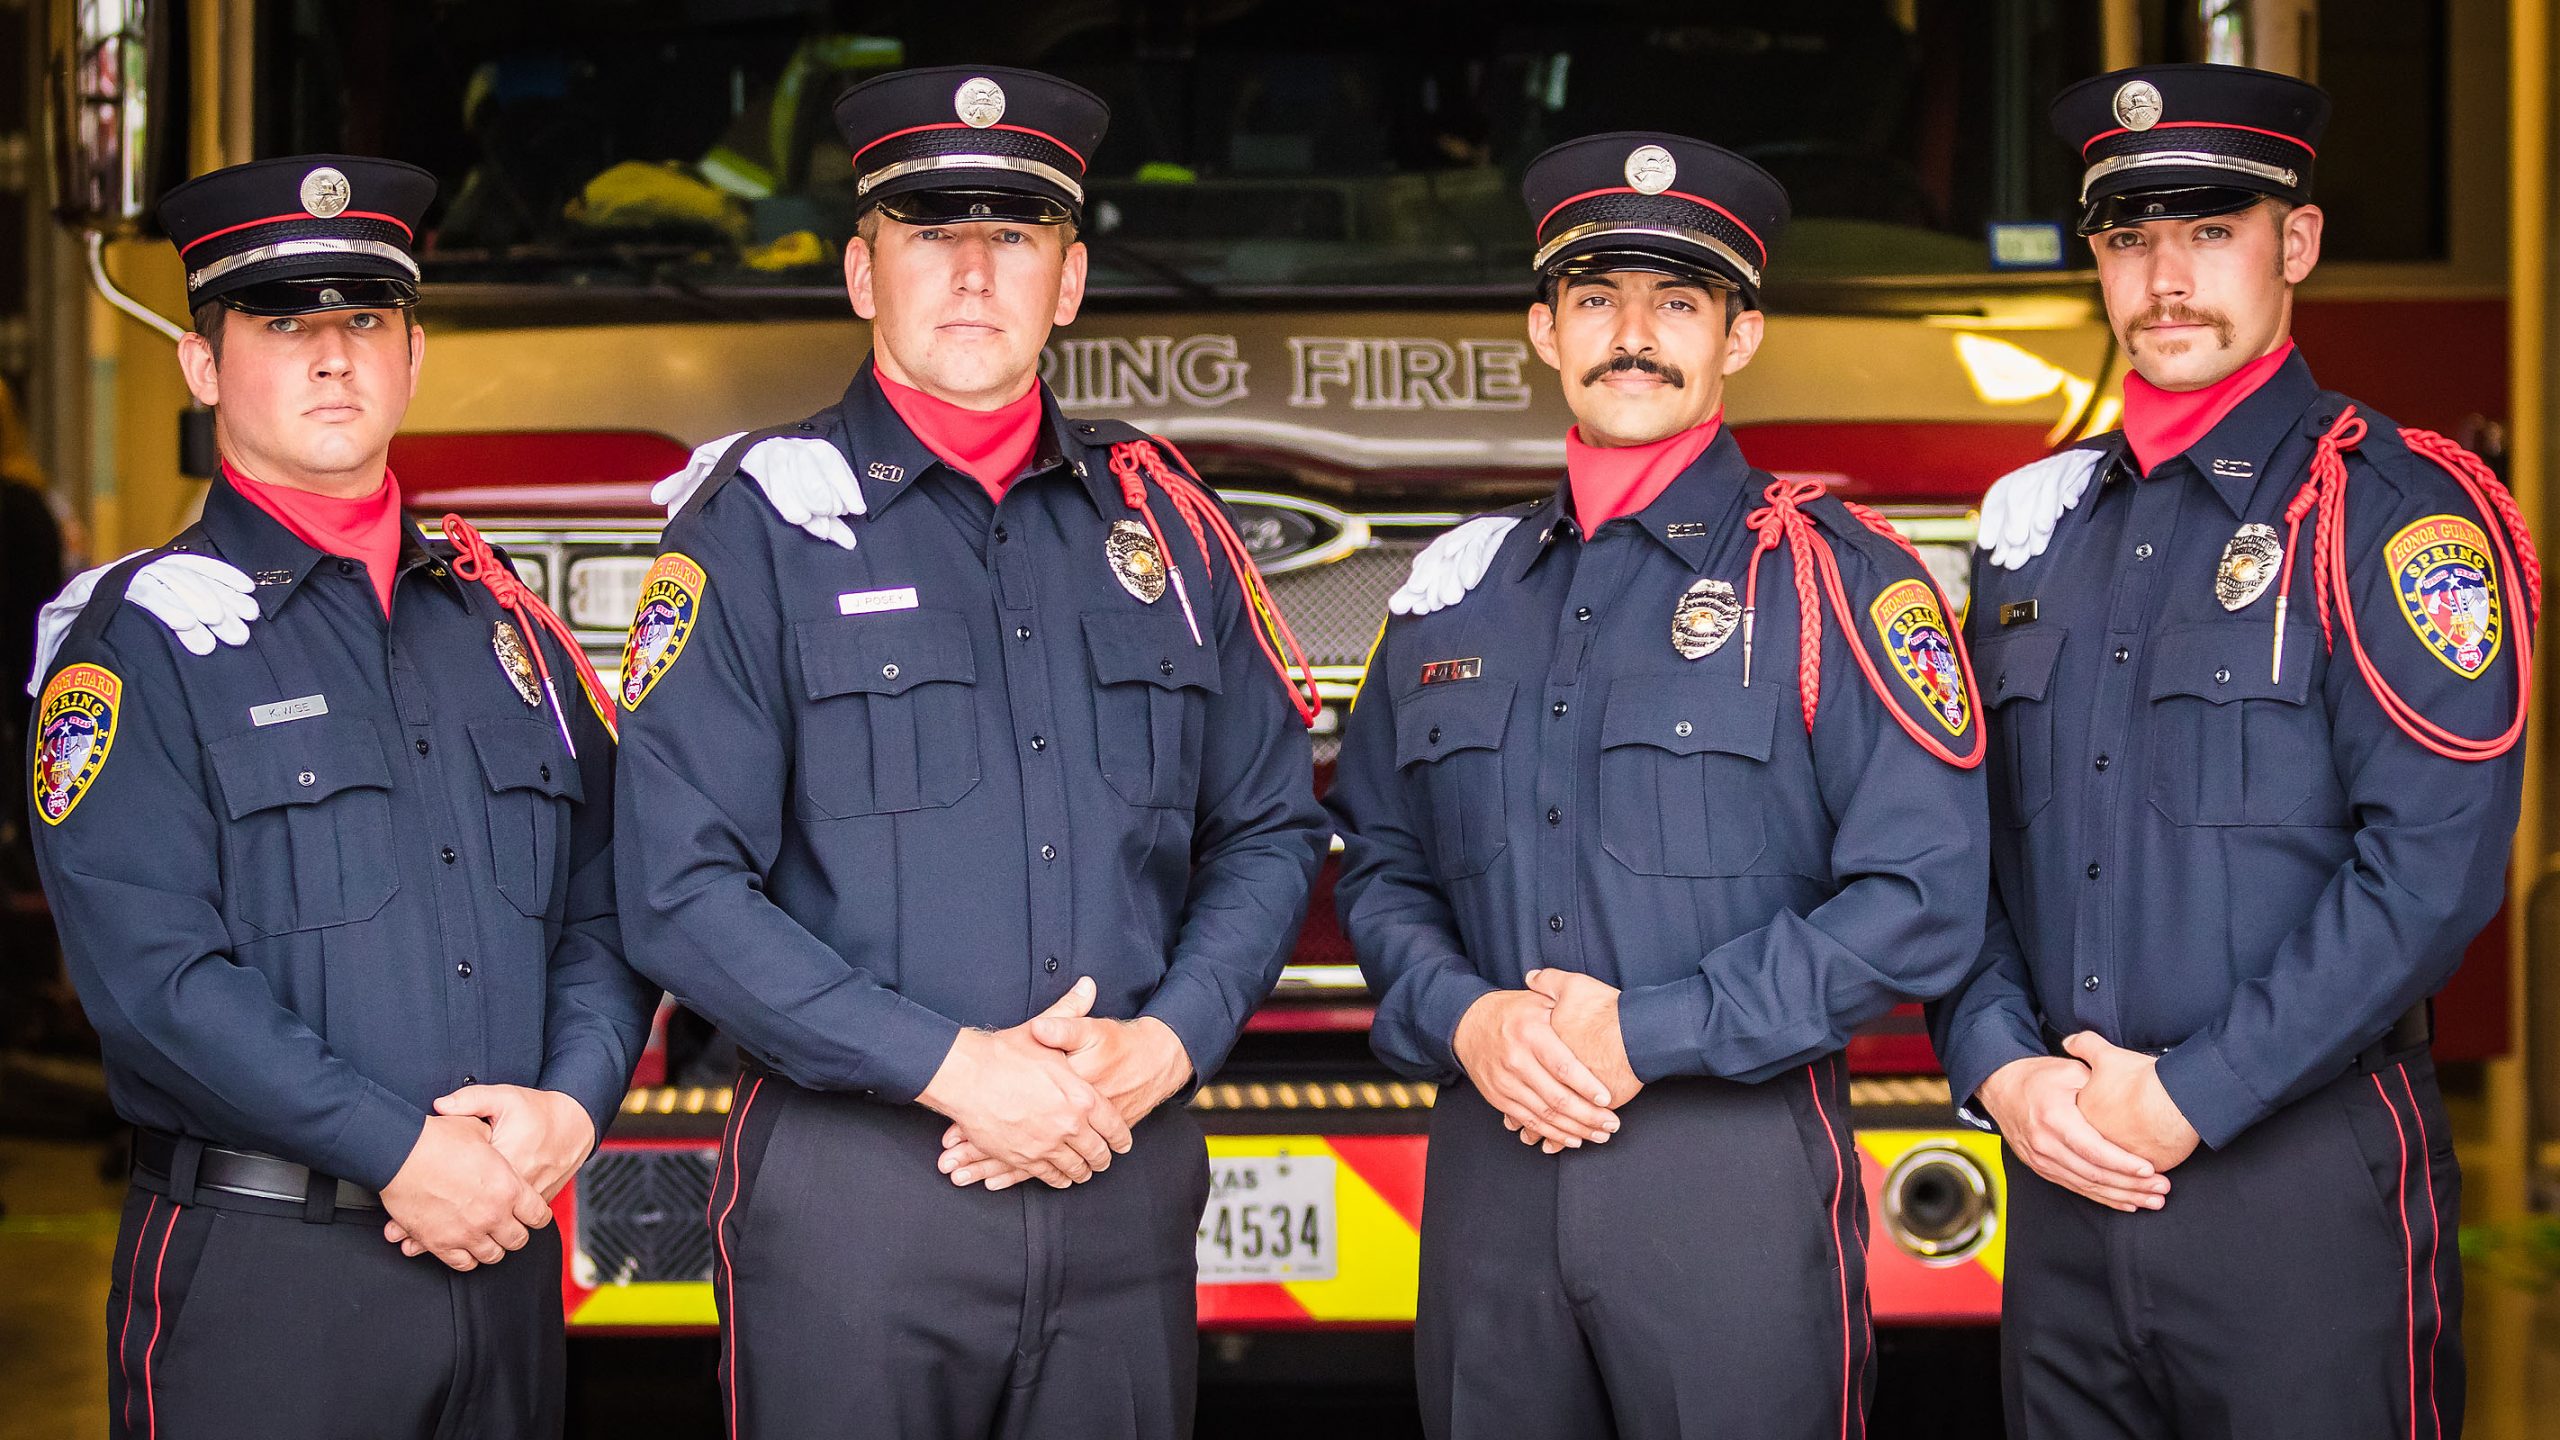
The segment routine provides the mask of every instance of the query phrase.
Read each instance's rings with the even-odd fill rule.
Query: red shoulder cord
[[[2520,510],[2507,489],[2479,458],[2440,434],[2411,428],[2399,431],[2408,448],[2434,461],[2456,480],[2485,518],[2500,567],[2525,582],[2527,606],[2519,618],[2514,650],[2518,700],[2514,716],[2501,735],[2487,739],[2467,737],[2437,726],[2404,700],[2380,672],[2363,646],[2351,597],[2343,509],[2347,472],[2343,453],[2357,447],[2368,431],[2367,422],[2349,405],[2319,439],[2306,481],[2285,509],[2287,533],[2277,595],[2270,681],[2281,677],[2284,627],[2300,523],[2306,514],[2314,515],[2312,572],[2325,649],[2335,652],[2330,617],[2335,609],[2356,665],[2382,710],[2408,736],[2433,753],[2460,761],[2486,761],[2506,754],[2523,735],[2531,683],[2532,632],[2537,624],[2542,590],[2539,558]]]
[[[1111,447],[1110,465],[1125,503],[1137,514],[1156,543],[1196,643],[1204,641],[1182,573],[1146,499],[1146,484],[1151,478],[1186,523],[1205,562],[1222,550],[1239,578],[1256,642],[1281,680],[1301,721],[1312,728],[1323,706],[1303,649],[1277,606],[1244,543],[1218,505],[1196,481],[1186,458],[1168,441],[1119,442]],[[1182,470],[1169,469],[1155,446],[1170,450]],[[1211,548],[1209,536],[1216,538],[1217,550]]]
[[[1976,713],[1970,751],[1959,754],[1913,720],[1887,688],[1859,635],[1834,553],[1802,506],[1825,493],[1820,482],[1775,480],[1764,489],[1765,506],[1749,513],[1745,524],[1759,536],[1747,574],[1743,616],[1743,684],[1750,685],[1756,613],[1756,591],[1761,558],[1784,539],[1790,550],[1798,601],[1799,625],[1798,673],[1805,726],[1811,733],[1819,706],[1822,616],[1815,586],[1820,584],[1841,624],[1847,646],[1876,695],[1904,731],[1926,751],[1957,768],[1975,769],[1985,756],[1985,732]],[[1870,530],[1890,540],[1916,562],[1922,561],[1916,549],[1879,513],[1857,504],[1844,504],[1849,513]],[[1949,618],[1948,635],[1960,661],[1967,696],[1979,707],[1979,691],[1962,634]],[[1942,616],[1948,614],[1943,594],[1938,595]]]
[[[609,733],[618,740],[617,712],[585,653],[566,624],[543,601],[500,562],[484,537],[459,515],[448,513],[442,519],[443,533],[456,550],[453,571],[463,579],[483,584],[501,607],[511,612],[527,634],[527,647],[571,758],[578,753],[536,630],[548,632],[570,656],[589,699]]]

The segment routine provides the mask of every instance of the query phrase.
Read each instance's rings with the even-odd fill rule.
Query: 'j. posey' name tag
[[[252,707],[249,713],[253,726],[264,727],[327,714],[328,706],[324,695],[314,694],[309,696]]]
[[[854,616],[917,608],[918,603],[916,587],[893,588],[841,593],[838,597],[839,614],[846,616]]]

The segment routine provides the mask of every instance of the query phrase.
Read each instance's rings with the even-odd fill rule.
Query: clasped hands
[[[2155,1057],[2115,1046],[2093,1032],[2080,1032],[2063,1042],[2069,1057],[2032,1057],[2009,1062],[1982,1084],[1979,1097],[2016,1154],[2044,1179],[2118,1211],[2162,1208],[2171,1185],[2165,1174],[2191,1156],[2201,1140],[2158,1079]]]
[[[963,1030],[918,1100],[954,1122],[944,1131],[938,1167],[957,1186],[981,1184],[997,1192],[1033,1178],[1060,1190],[1092,1178],[1132,1146],[1131,1127],[1188,1083],[1194,1071],[1189,1055],[1170,1026],[1151,1016],[1123,1022],[1090,1016],[1097,988],[1089,977],[1080,979],[1058,1003],[1026,1023],[1001,1031]]]
[[[597,1139],[592,1119],[578,1102],[563,1093],[520,1086],[473,1084],[438,1099],[407,1159],[380,1196],[389,1217],[382,1234],[410,1257],[429,1253],[458,1272],[497,1263],[529,1242],[531,1232],[551,1223],[550,1201],[583,1163]]]
[[[1474,1001],[1461,1018],[1453,1041],[1460,1066],[1485,1100],[1502,1115],[1505,1127],[1549,1154],[1604,1142],[1620,1128],[1619,1110],[1643,1088],[1631,1068],[1619,1022],[1619,989],[1582,973],[1541,968],[1526,974],[1527,990],[1497,990]]]

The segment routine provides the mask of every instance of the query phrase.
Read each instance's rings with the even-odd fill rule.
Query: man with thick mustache
[[[1190,1433],[1196,1360],[1194,1236],[1209,1181],[1202,1133],[1177,1097],[1217,1068],[1286,962],[1325,842],[1303,723],[1255,639],[1269,601],[1218,505],[1135,430],[1064,419],[1036,373],[1043,344],[1082,302],[1084,174],[1108,115],[1090,92],[1030,70],[951,67],[898,72],[854,87],[836,102],[864,210],[844,261],[853,309],[871,323],[871,354],[838,404],[799,424],[726,442],[662,493],[676,507],[624,661],[624,917],[636,964],[736,1040],[747,1058],[711,1201],[728,1420],[735,1436],[1172,1437]]]
[[[1624,132],[1570,142],[1533,161],[1523,181],[1539,243],[1529,335],[1575,413],[1562,485],[1524,513],[1470,520],[1420,556],[1370,659],[1329,801],[1347,846],[1337,903],[1379,1003],[1372,1046],[1399,1073],[1448,1083],[1432,1113],[1416,1345],[1425,1428],[1434,1436],[1833,1437],[1861,1433],[1869,1379],[1864,1222],[1842,1049],[1861,1024],[1956,985],[1979,947],[1985,834],[1979,717],[1947,614],[1921,563],[1872,513],[1752,469],[1722,418],[1725,387],[1762,343],[1762,276],[1788,207],[1777,181],[1730,151],[1674,135]]]
[[[2511,501],[2475,458],[2318,387],[2289,333],[2293,293],[2318,264],[2324,221],[2310,190],[2328,99],[2299,79],[2233,67],[2177,64],[2082,81],[2054,102],[2054,127],[2086,163],[2083,215],[2108,316],[2130,361],[2123,429],[2005,477],[1985,500],[1970,622],[1993,733],[1994,902],[1977,973],[1932,1019],[1954,1092],[1998,1124],[2012,1157],[2003,1337],[2012,1437],[2441,1437],[2459,1433],[2462,1411],[2456,1164],[2429,1056],[2428,1002],[2498,906],[2520,799],[2521,731],[2539,568]]]

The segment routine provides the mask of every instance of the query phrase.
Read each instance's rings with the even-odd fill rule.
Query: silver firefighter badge
[[[2119,124],[2132,132],[2146,132],[2158,124],[2164,112],[2164,97],[2157,87],[2144,80],[2131,80],[2120,86],[2113,98],[2112,111]]]
[[[540,694],[533,662],[522,635],[513,623],[503,619],[496,622],[492,639],[493,651],[500,667],[527,706],[540,707]]]
[[[1138,522],[1126,519],[1113,521],[1106,542],[1107,559],[1112,572],[1124,589],[1143,603],[1152,604],[1161,598],[1167,588],[1167,571],[1164,557],[1146,527]]]
[[[1735,632],[1742,610],[1732,584],[1718,579],[1701,579],[1692,584],[1675,605],[1671,636],[1673,648],[1686,660],[1695,661],[1715,652]]]
[[[2241,526],[2224,547],[2215,576],[2215,593],[2224,610],[2234,612],[2244,609],[2263,596],[2278,576],[2284,550],[2275,530],[2267,524],[2252,523]]]
[[[981,76],[966,80],[954,94],[955,114],[966,124],[974,128],[984,129],[997,124],[1006,112],[1007,98],[1001,86],[993,79]]]

